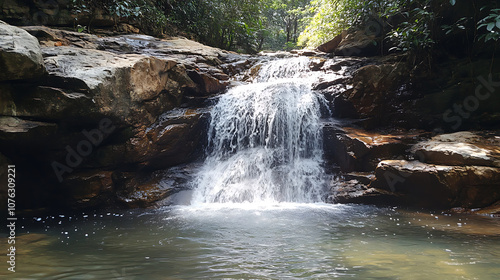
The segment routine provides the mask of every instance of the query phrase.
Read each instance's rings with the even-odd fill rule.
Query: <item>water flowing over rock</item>
[[[208,134],[209,140],[208,157],[195,182],[194,203],[201,202],[313,202],[320,201],[324,185],[322,163],[322,150],[321,107],[322,98],[311,90],[313,79],[309,69],[310,59],[301,57],[285,59],[269,62],[261,67],[260,72],[253,83],[233,88],[221,98],[211,112],[211,121]]]

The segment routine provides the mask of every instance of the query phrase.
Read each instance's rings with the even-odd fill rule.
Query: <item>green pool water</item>
[[[500,221],[494,218],[466,215],[446,215],[355,205],[303,204],[285,203],[268,205],[250,204],[203,204],[196,206],[179,206],[150,210],[142,210],[33,217],[20,220],[16,245],[18,250],[15,274],[8,271],[6,262],[0,274],[1,279],[500,279]],[[6,244],[5,233],[2,242]]]

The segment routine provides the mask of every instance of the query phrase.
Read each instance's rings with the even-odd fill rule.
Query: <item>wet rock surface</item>
[[[412,147],[412,152],[424,162],[433,164],[452,165],[471,165],[495,167],[500,167],[500,137],[493,137],[485,138],[472,132],[467,131],[435,136],[427,141],[419,143]]]
[[[377,179],[372,184],[373,187],[380,188],[404,195],[403,203],[423,207],[430,207],[444,209],[454,207],[476,208],[489,206],[500,199],[500,169],[496,168],[479,166],[452,166],[425,164],[418,161],[390,160],[379,163],[376,172]]]
[[[429,133],[418,131],[407,131],[399,135],[368,132],[358,129],[344,128],[333,133],[329,143],[331,155],[326,155],[341,171],[332,185],[331,189],[333,201],[344,203],[362,203],[386,205],[399,205],[422,208],[447,209],[458,207],[465,209],[476,209],[473,213],[482,214],[486,213],[495,214],[498,209],[497,205],[500,200],[500,170],[497,165],[497,159],[499,146],[498,137],[490,133],[481,135],[473,132],[461,132],[438,135],[428,139]],[[484,211],[476,210],[484,207]]]
[[[190,182],[192,181],[195,171],[198,167],[197,163],[181,165],[165,170],[158,171],[151,173],[115,173],[115,180],[121,182],[125,186],[118,193],[118,200],[121,204],[131,208],[140,207],[149,207],[157,205],[168,205],[168,201],[164,202],[167,199],[178,192],[191,189]]]
[[[341,168],[343,172],[360,171],[373,171],[379,162],[384,159],[390,159],[400,156],[414,143],[427,133],[421,131],[395,131],[392,133],[386,133],[374,131],[367,131],[363,129],[348,127],[344,127],[338,130],[326,129],[325,134],[325,147],[326,157]]]
[[[20,181],[18,191],[27,194],[24,201],[20,201],[19,208],[33,208],[59,205],[76,208],[99,207],[120,201],[117,194],[137,186],[137,192],[128,192],[127,196],[138,202],[144,187],[136,180],[116,180],[116,174],[129,173],[130,179],[146,172],[154,172],[196,160],[203,155],[206,134],[208,98],[221,93],[230,85],[230,75],[241,73],[252,64],[247,57],[213,48],[182,38],[163,40],[143,35],[128,35],[113,37],[104,37],[37,26],[20,28],[1,23],[0,27],[14,35],[1,36],[0,53],[5,62],[18,68],[2,72],[0,87],[0,151],[5,159],[26,167],[18,176],[37,177],[40,172],[45,179],[33,185],[30,180]],[[137,207],[143,207],[170,194],[170,181],[164,179],[155,192],[148,186],[148,198],[141,202],[122,204]],[[33,189],[41,190],[46,186],[46,195],[37,196]],[[12,36],[16,36],[14,47],[6,46],[12,43]],[[12,64],[13,59],[20,62]]]
[[[330,186],[329,202],[382,204],[438,208],[461,207],[465,209],[484,208],[476,213],[497,213],[500,199],[500,161],[499,134],[495,130],[442,134],[448,130],[443,114],[456,100],[463,101],[468,95],[454,86],[423,93],[410,90],[409,71],[401,56],[371,57],[334,57],[326,52],[349,56],[371,56],[377,53],[374,42],[378,39],[358,32],[339,37],[321,52],[306,50],[265,54],[257,58],[216,49],[182,38],[161,39],[139,34],[106,37],[29,25],[21,29],[0,23],[0,29],[14,36],[17,47],[0,35],[0,63],[9,64],[0,75],[0,163],[12,162],[26,167],[20,174],[19,191],[28,194],[20,204],[26,208],[42,208],[54,204],[78,208],[99,207],[116,203],[128,207],[145,207],[156,205],[173,194],[188,188],[188,179],[194,169],[182,166],[200,159],[206,139],[209,109],[217,96],[234,84],[253,80],[258,74],[262,61],[292,56],[310,56],[310,70],[326,73],[313,87],[326,98],[325,114],[340,119],[342,123],[330,125],[325,119],[324,134],[325,163],[335,174]],[[467,121],[479,120],[496,125],[496,97],[492,96],[474,115],[462,121],[465,130]],[[440,134],[431,132],[435,127]]]

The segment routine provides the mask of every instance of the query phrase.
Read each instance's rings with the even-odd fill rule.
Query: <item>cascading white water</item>
[[[310,59],[303,57],[272,61],[262,66],[260,73],[254,83],[233,88],[223,95],[211,112],[211,120],[208,135],[209,141],[208,156],[196,179],[192,203],[286,202],[320,202],[324,184],[322,163],[322,130],[320,122],[321,113],[320,108],[322,98],[310,89],[315,77],[309,70]]]

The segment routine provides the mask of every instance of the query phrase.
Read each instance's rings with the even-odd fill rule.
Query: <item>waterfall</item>
[[[322,129],[320,121],[321,115],[320,110],[322,98],[310,89],[315,77],[309,69],[310,59],[303,57],[270,61],[262,66],[259,74],[251,84],[234,87],[221,97],[212,110],[208,134],[208,142],[207,157],[194,182],[194,191],[192,203],[291,202],[320,202],[324,186],[322,162]]]

